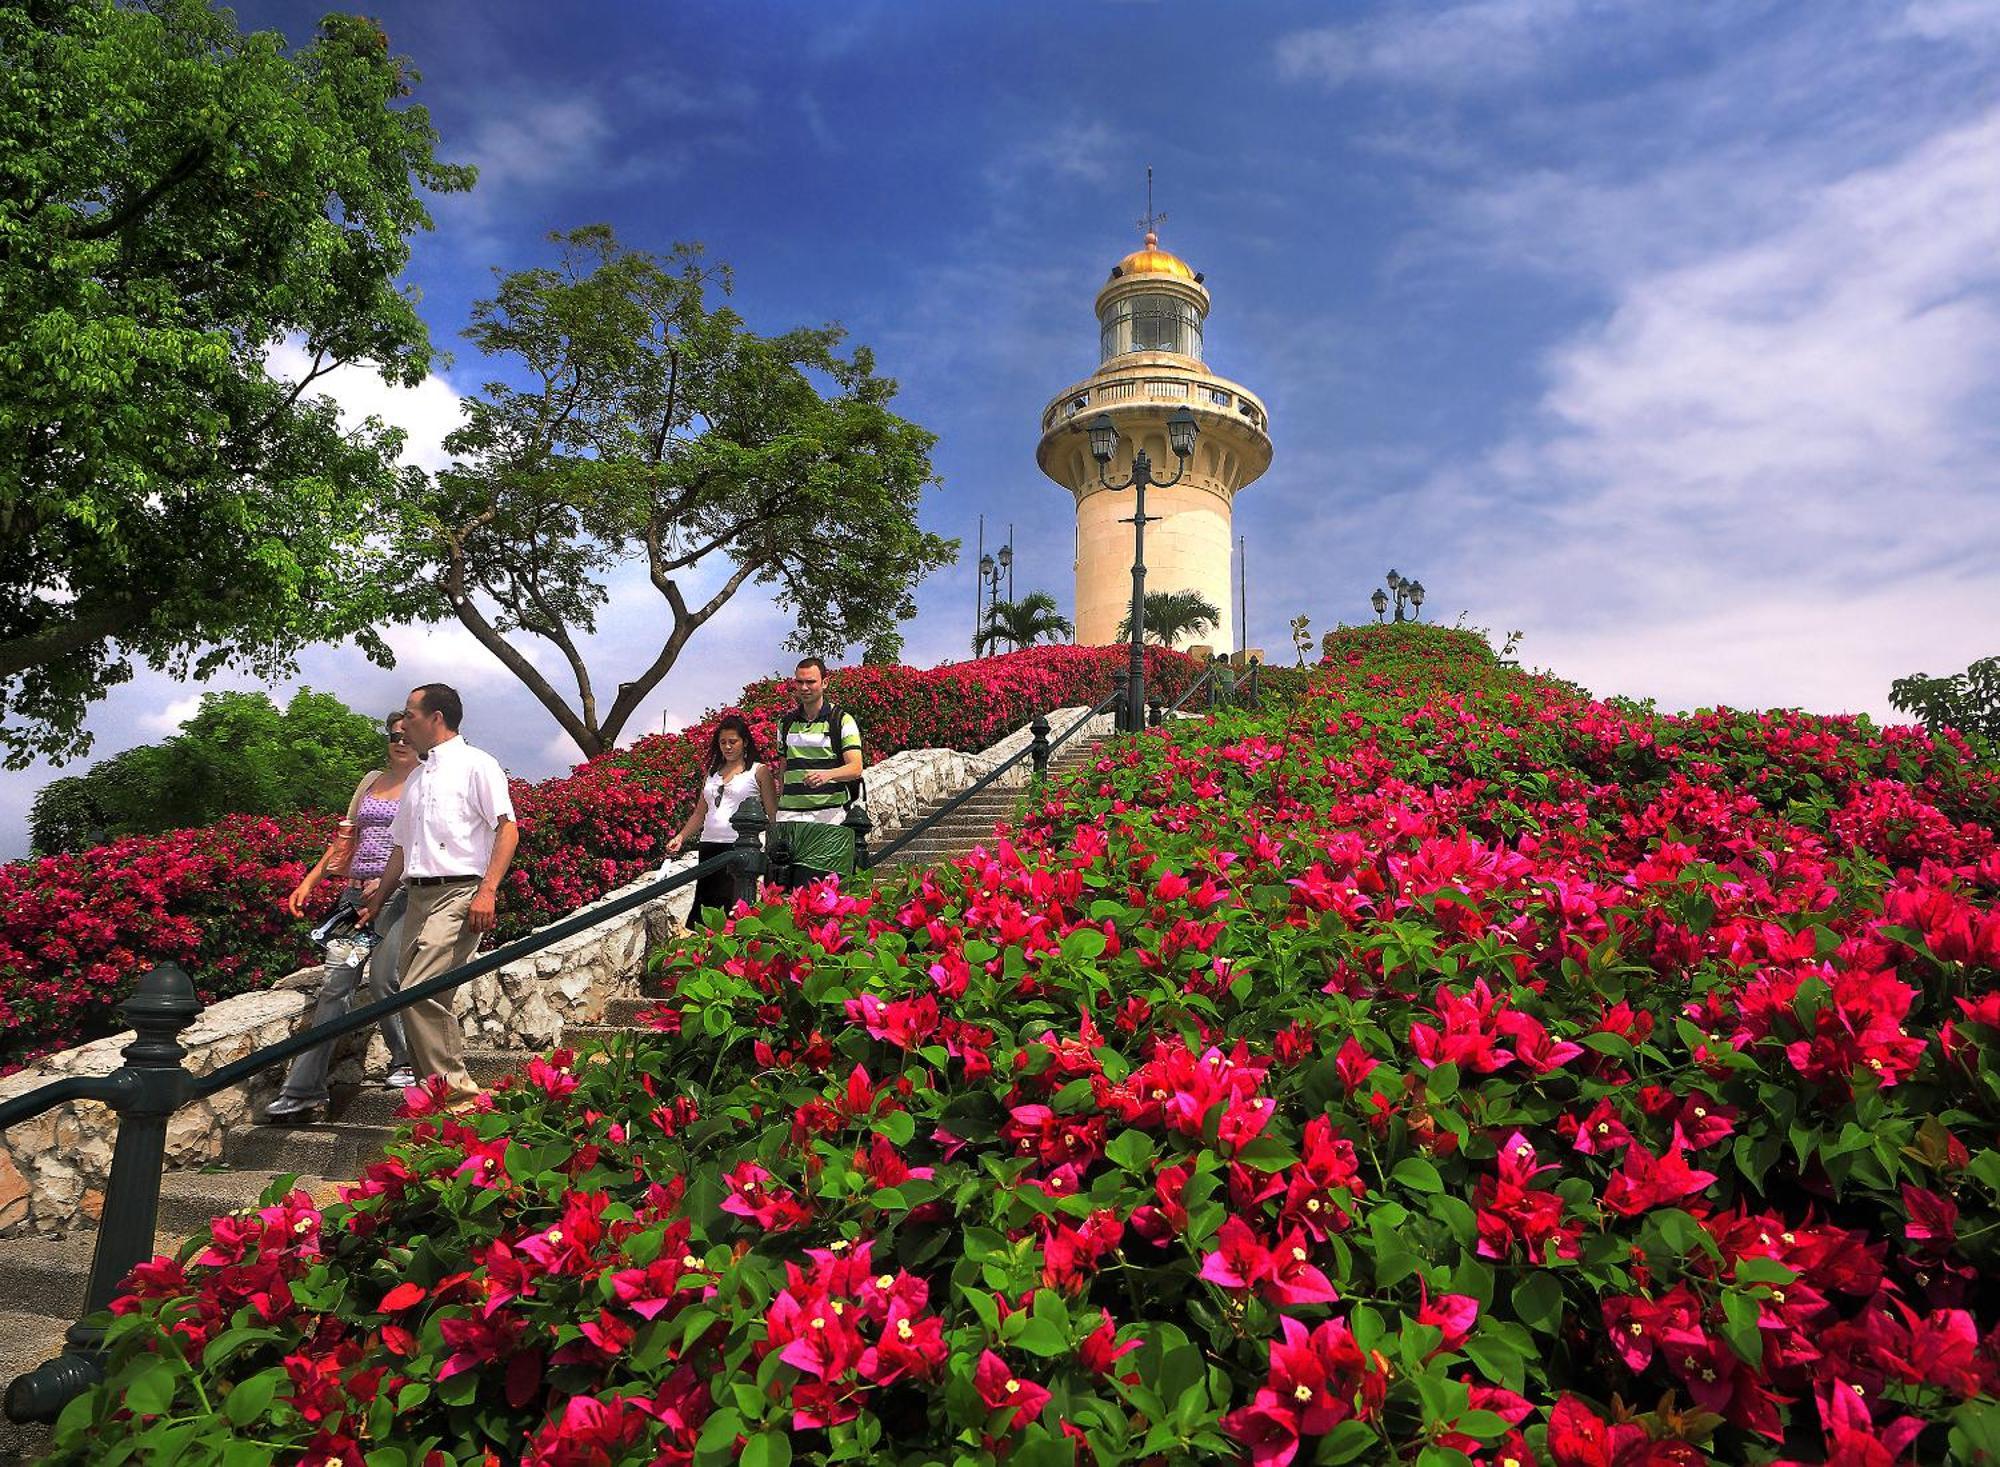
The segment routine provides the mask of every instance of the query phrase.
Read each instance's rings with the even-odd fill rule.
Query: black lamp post
[[[1394,622],[1401,623],[1408,620],[1420,620],[1420,611],[1426,594],[1421,582],[1404,578],[1393,568],[1387,573],[1386,582],[1394,594],[1395,608]],[[1390,596],[1379,588],[1373,592],[1370,600],[1379,622],[1387,611]],[[1414,610],[1406,615],[1406,604]]]
[[[994,639],[991,634],[994,627],[999,587],[1013,562],[1013,553],[1010,545],[1003,545],[997,553],[997,562],[994,555],[983,555],[979,563],[979,569],[986,586],[988,602],[986,617],[986,626],[989,634],[986,641],[986,655],[992,655],[994,648]]]
[[[1184,476],[1200,428],[1192,412],[1183,405],[1167,418],[1169,443],[1179,462],[1172,478],[1161,480],[1153,477],[1151,461],[1143,447],[1136,450],[1129,475],[1115,483],[1107,477],[1106,469],[1117,453],[1119,434],[1110,415],[1098,414],[1088,426],[1090,449],[1099,466],[1100,485],[1110,490],[1135,489],[1135,514],[1129,519],[1135,526],[1135,545],[1132,578],[1131,633],[1124,729],[1127,733],[1143,730],[1145,717],[1144,626],[1144,579],[1143,543],[1146,488],[1172,486]]]

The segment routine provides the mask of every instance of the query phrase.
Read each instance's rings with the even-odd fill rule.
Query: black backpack
[[[822,715],[830,729],[837,754],[842,720],[847,715],[839,705],[828,699],[823,702]],[[799,711],[796,707],[781,717],[778,724],[778,757],[785,757],[787,731],[793,724],[802,724],[805,720],[796,716]],[[865,802],[865,779],[857,779],[845,787],[851,791],[845,804],[849,805]]]

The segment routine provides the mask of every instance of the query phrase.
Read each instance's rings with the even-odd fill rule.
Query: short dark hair
[[[827,677],[827,668],[825,662],[819,656],[808,656],[799,660],[795,667],[795,671],[811,666],[817,669],[822,678]]]
[[[407,719],[407,707],[399,707],[387,713],[383,720],[385,731],[393,731],[396,725]]]
[[[448,730],[457,732],[463,719],[463,705],[459,694],[451,686],[440,683],[421,685],[415,692],[420,700],[420,707],[424,712],[441,715]]]

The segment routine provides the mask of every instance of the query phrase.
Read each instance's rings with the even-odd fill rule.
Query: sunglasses
[[[401,733],[390,733],[386,737],[389,744],[396,745],[408,743],[405,735]]]

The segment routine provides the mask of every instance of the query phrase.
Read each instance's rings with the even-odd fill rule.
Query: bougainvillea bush
[[[172,959],[188,969],[205,1001],[260,988],[311,959],[304,932],[337,898],[333,885],[322,886],[308,922],[289,918],[281,903],[326,845],[338,812],[280,818],[232,817],[212,826],[123,839],[83,852],[0,865],[0,1073],[31,1058],[117,1029],[113,1009],[152,962]],[[503,941],[555,920],[657,867],[665,841],[690,812],[715,714],[683,733],[648,737],[550,780],[512,783],[523,839],[504,894],[497,937]],[[834,696],[860,721],[871,761],[910,748],[982,749],[1047,708],[1099,701],[1126,655],[1120,648],[1044,647],[930,670],[891,667],[839,668],[830,679]],[[739,699],[768,748],[776,716],[791,700],[781,680],[753,683]],[[1149,648],[1153,684],[1176,694],[1193,679],[1189,658]]]
[[[656,1031],[534,1062],[480,1114],[436,1115],[423,1095],[389,1156],[325,1213],[287,1195],[138,1272],[113,1324],[109,1385],[70,1407],[56,1461],[614,1464],[1372,1462],[1577,1467],[2000,1460],[2000,784],[1947,743],[1803,715],[1656,717],[1497,667],[1478,643],[1434,633],[1355,634],[1289,717],[1190,722],[1103,746],[1094,767],[1031,802],[1019,828],[953,865],[843,892],[828,883],[663,954]]]

